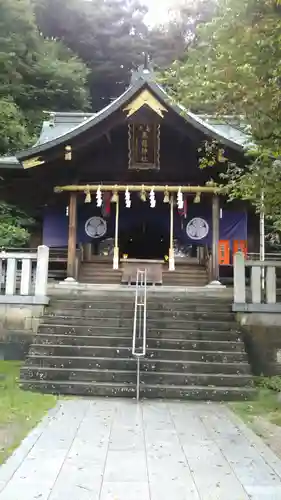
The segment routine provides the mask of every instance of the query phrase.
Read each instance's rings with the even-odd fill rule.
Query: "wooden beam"
[[[77,229],[77,192],[70,192],[69,216],[69,225],[68,248],[67,272],[67,277],[75,279],[77,278],[76,273],[76,251]]]
[[[142,191],[149,192],[153,189],[156,192],[162,192],[167,191],[171,193],[175,193],[180,190],[184,193],[213,193],[217,194],[221,191],[220,187],[216,185],[194,186],[178,186],[156,185],[120,185],[116,184],[108,185],[94,185],[88,184],[86,185],[76,185],[56,186],[54,189],[55,193],[68,192],[82,192],[89,191],[94,192],[99,189],[104,192],[109,191],[120,192],[124,192],[128,190],[132,192],[138,192]]]

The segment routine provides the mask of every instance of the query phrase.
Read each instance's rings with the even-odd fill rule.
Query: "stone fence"
[[[277,271],[281,269],[281,261],[275,260],[262,261],[245,259],[244,253],[237,252],[234,258],[234,292],[233,311],[238,312],[273,312],[281,313],[281,303],[277,303]],[[250,268],[250,286],[247,288],[246,272],[246,268]]]
[[[48,273],[49,259],[49,248],[45,246],[39,246],[37,252],[31,251],[9,252],[0,252],[0,357],[6,359],[5,349],[11,350],[11,346],[16,346],[17,350],[20,344],[28,345],[32,336],[36,332],[49,301],[47,294]],[[20,342],[14,339],[21,339]]]
[[[22,302],[30,301],[34,303],[45,303],[47,296],[48,270],[49,262],[49,248],[45,246],[39,246],[36,253],[0,252],[0,274],[1,278],[0,285],[0,302],[10,303],[15,303],[22,298]]]

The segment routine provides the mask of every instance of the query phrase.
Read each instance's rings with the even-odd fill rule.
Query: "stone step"
[[[108,382],[96,382],[66,381],[54,381],[34,380],[30,381],[20,380],[20,387],[25,390],[32,391],[39,391],[45,393],[61,395],[61,394],[94,397],[100,396],[103,397],[112,397],[135,398],[136,394],[136,384],[131,384]]]
[[[80,269],[80,273],[83,274],[87,274],[85,273],[100,275],[105,274],[118,275],[122,275],[122,271],[120,270],[114,270],[113,268],[113,264],[111,264],[111,266],[100,268],[96,266],[88,266],[82,265]]]
[[[254,399],[256,392],[254,388],[250,387],[217,387],[213,388],[204,386],[180,386],[156,385],[144,385],[146,386],[141,386],[140,397],[147,399],[173,399],[205,401],[226,401],[249,400]]]
[[[65,316],[70,318],[79,316],[82,318],[110,318],[117,319],[115,318],[133,319],[134,313],[134,306],[132,303],[131,309],[119,309],[121,310],[113,309],[99,309],[95,307],[83,308],[77,309],[79,308],[61,308],[57,306],[55,307],[49,307],[47,311],[49,316]]]
[[[28,380],[32,379],[37,380],[73,381],[108,382],[115,382],[127,384],[136,384],[137,377],[136,370],[136,361],[134,370],[118,370],[96,369],[83,369],[61,368],[53,368],[49,367],[43,368],[39,366],[29,367],[23,367],[21,370],[21,380]]]
[[[168,305],[177,306],[181,304],[185,305],[188,303],[201,306],[216,306],[219,304],[227,307],[231,309],[231,299],[222,294],[214,296],[210,295],[204,295],[200,292],[196,293],[192,292],[181,293],[170,291],[167,293],[160,292],[158,288],[149,288],[147,298],[148,304],[151,303],[161,305]],[[87,302],[105,302],[112,306],[113,303],[117,304],[121,303],[134,302],[135,296],[135,288],[125,287],[121,290],[109,290],[105,291],[101,290],[97,292],[93,291],[91,295],[81,296],[80,291],[73,291],[63,296],[62,291],[59,296],[51,297],[51,301],[61,302],[60,301],[79,303],[77,302]]]
[[[202,304],[214,303],[218,302],[230,305],[232,301],[231,296],[227,295],[220,291],[212,293],[210,291],[202,294],[202,291],[188,291],[184,293],[176,290],[172,294],[169,289],[165,294],[162,289],[156,287],[149,289],[148,298],[156,302],[171,303],[177,302],[178,303],[186,303],[187,301]],[[121,302],[129,300],[135,300],[131,293],[132,289],[135,291],[135,287],[130,288],[126,287],[116,289],[115,288],[109,289],[94,290],[91,296],[82,297],[87,301],[90,299],[94,301],[104,301],[110,299],[110,304],[112,301]],[[73,289],[71,293],[62,289],[60,294],[51,296],[55,300],[68,300],[70,295],[75,300],[82,300],[79,291]]]
[[[122,274],[111,272],[96,273],[94,272],[81,272],[79,276],[80,279],[89,279],[94,280],[92,279],[101,280],[106,279],[115,280],[120,282],[122,277]]]
[[[34,340],[34,345],[52,345],[91,346],[102,346],[123,347],[132,347],[132,336],[128,337],[114,336],[77,336],[49,334],[38,334]],[[154,349],[175,349],[217,351],[231,352],[235,351],[240,352],[244,352],[244,343],[240,341],[215,341],[211,340],[207,341],[202,340],[192,341],[194,340],[171,339],[161,339],[147,338],[147,348]]]
[[[32,344],[29,351],[29,355],[76,357],[76,356],[97,358],[98,357],[127,358],[132,356],[132,347],[94,346],[84,346],[62,345],[40,345]],[[147,358],[154,359],[189,361],[199,361],[229,363],[242,362],[247,360],[247,356],[245,352],[229,351],[226,352],[190,350],[177,349],[153,349],[147,348]]]
[[[176,266],[175,271],[169,271],[166,267],[165,269],[162,274],[164,275],[162,276],[173,276],[178,277],[190,275],[202,274],[202,275],[206,274],[206,270],[204,267],[198,266],[191,266],[188,268],[181,268],[177,267]]]
[[[113,267],[112,263],[111,266],[100,268],[96,266],[86,266],[82,264],[80,271],[81,274],[87,274],[85,273],[100,275],[106,274],[115,275],[122,275],[122,271],[120,270],[114,270]]]
[[[162,360],[156,359],[146,359],[141,361],[141,371],[190,373],[215,374],[232,374],[237,375],[250,373],[250,365],[246,362],[238,362],[230,363],[195,361]],[[75,369],[79,368],[86,369],[93,369],[130,370],[136,369],[136,360],[131,357],[129,358],[95,357],[97,358],[79,356],[73,357],[42,355],[29,355],[26,360],[26,366],[35,366],[59,368],[70,368]]]
[[[173,311],[178,312],[182,311],[187,311],[207,313],[216,311],[218,313],[232,313],[231,304],[220,301],[207,303],[203,304],[199,302],[187,300],[183,302],[181,301],[155,301],[148,297],[147,306],[147,311]],[[102,300],[98,296],[96,300],[81,298],[77,298],[69,300],[62,299],[52,300],[49,309],[56,309],[60,310],[71,309],[99,309],[103,310],[108,308],[116,311],[129,310],[131,311],[134,307],[134,298],[129,298],[121,301],[113,300]]]
[[[222,386],[241,387],[249,386],[250,388],[253,384],[253,380],[251,375],[214,374],[206,374],[202,373],[194,374],[190,373],[156,372],[141,372],[140,379],[141,383],[149,385],[162,385],[186,386],[195,386],[218,387]]]
[[[167,272],[162,274],[163,280],[164,281],[172,280],[176,281],[187,280],[191,279],[191,280],[199,278],[207,280],[207,274],[205,271],[199,270],[194,270],[196,269],[193,270],[188,272],[182,273],[176,273],[170,272],[172,273]]]
[[[172,318],[168,319],[163,318],[154,320],[147,318],[147,328],[158,329],[168,328],[175,329],[183,329],[192,330],[190,329],[216,331],[220,330],[229,331],[238,331],[238,324],[234,321],[206,321],[208,320],[191,321],[187,320],[183,321]],[[71,324],[73,326],[93,326],[124,327],[132,327],[133,323],[133,316],[131,319],[127,318],[100,318],[92,317],[84,318],[73,316],[45,315],[42,321],[46,324],[67,325]]]
[[[184,386],[180,387],[157,385],[140,386],[140,396],[144,398],[162,398],[192,400],[207,400],[220,401],[243,400],[252,399],[255,392],[252,388],[242,387],[244,388],[228,387],[209,388],[202,386]],[[64,382],[46,381],[37,380],[29,382],[21,381],[22,388],[32,391],[40,390],[42,392],[57,394],[88,396],[132,397],[136,397],[136,390],[135,385],[129,385],[114,383],[90,382],[68,381]]]
[[[162,286],[169,287],[195,287],[193,288],[199,287],[203,287],[207,286],[208,282],[206,281],[200,281],[196,279],[197,280],[189,280],[181,283],[176,281],[167,282],[163,282],[162,285]]]
[[[177,277],[175,276],[169,276],[163,277],[163,285],[172,286],[204,286],[209,283],[206,274],[203,275],[194,273],[195,274]],[[87,273],[79,274],[79,280],[81,283],[114,284],[121,284],[122,276],[108,273],[97,274],[95,273]]]
[[[240,332],[228,331],[213,331],[195,330],[162,329],[160,330],[148,327],[147,332],[147,338],[164,339],[181,339],[185,340],[232,341],[241,341],[241,336]],[[132,328],[116,328],[100,326],[86,326],[60,325],[43,323],[44,324],[39,325],[38,333],[43,334],[70,336],[110,336],[115,337],[119,336],[130,337],[132,340]]]
[[[115,382],[136,384],[136,370],[115,370],[93,369],[53,368],[43,368],[38,365],[33,367],[23,367],[21,370],[21,379],[28,380],[32,379],[37,380],[77,381],[104,382]],[[252,378],[250,375],[206,374],[179,373],[169,372],[141,372],[140,379],[141,383],[156,385],[185,385],[192,386],[196,385],[205,386],[228,386],[235,387],[252,386]]]
[[[122,273],[117,273],[114,271],[107,271],[105,270],[101,272],[99,272],[91,270],[88,271],[83,269],[80,273],[79,276],[80,280],[82,278],[101,279],[105,277],[108,279],[111,279],[121,281]]]
[[[207,277],[206,273],[201,273],[193,272],[195,273],[190,273],[182,275],[174,275],[173,273],[164,275],[162,276],[163,282],[164,283],[174,282],[178,283],[185,282],[200,280],[200,281],[205,282],[207,281]]]
[[[209,284],[207,279],[196,278],[192,278],[194,279],[189,278],[189,279],[182,280],[178,280],[174,279],[167,280],[163,279],[162,286],[173,287],[204,287]]]
[[[166,278],[173,277],[177,278],[186,277],[193,276],[191,277],[202,276],[206,276],[207,274],[206,269],[205,269],[201,267],[191,267],[187,269],[182,269],[176,268],[176,270],[174,271],[169,271],[167,270],[163,271],[162,275]]]
[[[95,307],[77,308],[63,308],[56,304],[56,305],[48,308],[48,316],[58,316],[77,317],[79,310],[79,317],[88,318],[117,318],[132,319],[134,314],[134,305],[132,304],[131,308],[118,310],[109,308],[100,309]],[[147,313],[147,317],[149,320],[166,319],[171,319],[169,318],[180,320],[190,319],[198,321],[200,320],[217,321],[235,321],[235,315],[229,312],[209,311],[211,312],[201,312],[195,311],[190,308],[184,310],[176,311],[167,309],[162,311],[154,310],[148,308]]]
[[[105,277],[107,276],[100,278],[93,277],[93,278],[86,276],[88,277],[79,276],[79,282],[82,284],[90,284],[95,285],[93,284],[100,285],[120,285],[121,283],[121,278],[115,278]]]

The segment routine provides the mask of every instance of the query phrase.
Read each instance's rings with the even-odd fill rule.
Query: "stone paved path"
[[[281,500],[281,461],[223,405],[170,402],[143,402],[138,406],[135,401],[127,401],[110,399],[84,400],[75,399],[62,402],[26,439],[6,464],[0,468],[0,500],[216,500],[243,500],[251,498],[255,500]]]

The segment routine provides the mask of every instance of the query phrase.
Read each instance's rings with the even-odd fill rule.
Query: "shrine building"
[[[240,201],[229,203],[217,185],[222,182],[219,175],[226,167],[227,161],[233,161],[241,165],[245,164],[245,149],[249,138],[241,128],[230,121],[222,121],[193,114],[175,103],[157,82],[150,67],[142,67],[132,75],[131,84],[123,94],[97,113],[69,112],[49,112],[43,124],[41,134],[36,144],[12,157],[0,157],[1,198],[22,208],[38,222],[31,232],[30,248],[43,244],[50,248],[50,278],[74,280],[83,283],[130,283],[133,269],[144,265],[150,270],[151,282],[161,285],[206,285],[232,273],[233,254],[239,249],[243,251],[258,251],[258,223],[249,206]],[[208,153],[209,144],[216,144],[216,157],[213,165],[201,168],[201,158]]]

